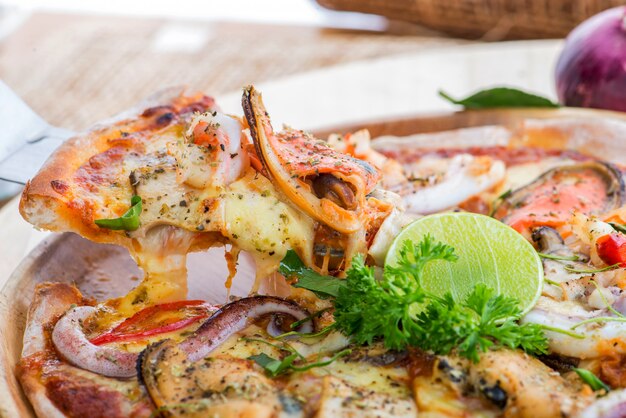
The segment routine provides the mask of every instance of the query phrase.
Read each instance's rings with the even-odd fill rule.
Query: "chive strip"
[[[491,205],[492,207],[488,216],[492,217],[496,214],[495,213],[500,205],[504,200],[512,195],[512,189],[508,189],[497,197],[496,198],[492,203]]]
[[[324,313],[330,310],[331,309],[330,307],[318,311],[309,316],[298,321],[292,323],[290,326],[291,329],[296,329],[304,323],[310,321],[319,317]]]
[[[284,345],[282,347],[276,344],[274,344],[262,339],[256,338],[243,337],[243,341],[258,342],[263,343],[268,345],[279,350],[289,352],[293,354],[297,354],[300,358],[304,359],[306,358],[302,355],[290,345],[283,341],[280,342]]]
[[[591,280],[591,281],[594,285],[598,291],[602,300],[605,304],[608,310],[615,314],[616,316],[624,318],[625,316],[621,313],[613,308],[606,298],[600,287],[595,280]]]
[[[564,269],[570,272],[575,273],[597,273],[615,269],[619,267],[619,263],[617,263],[603,268],[586,270],[581,269],[577,269],[570,266],[564,266]]]
[[[538,252],[538,255],[542,258],[554,260],[573,261],[579,261],[581,257],[575,256],[577,255],[571,256],[561,256],[549,254]]]
[[[282,339],[291,336],[298,336],[304,338],[312,338],[322,336],[328,334],[332,330],[336,328],[335,323],[323,328],[319,331],[315,333],[302,333],[295,331],[291,331],[277,336],[272,338],[278,339]]]
[[[544,277],[544,281],[549,284],[553,286],[561,288],[561,284],[557,282],[551,280]]]
[[[541,327],[540,328],[550,331],[563,334],[577,339],[583,339],[587,338],[584,335],[580,334],[567,330],[556,327],[548,326],[549,325],[537,324]]]
[[[573,369],[585,383],[589,385],[594,391],[604,390],[608,392],[612,389],[595,375],[595,374],[588,370],[580,368],[573,368]]]
[[[609,226],[610,225],[617,231],[626,234],[626,225],[623,225],[612,222],[609,222]]]
[[[596,318],[591,318],[586,320],[580,321],[570,328],[572,330],[582,325],[590,323],[605,322],[626,322],[626,318],[622,317],[594,317]]]
[[[306,371],[313,368],[327,366],[335,361],[339,358],[344,356],[350,354],[352,350],[350,349],[345,349],[332,356],[329,360],[320,362],[311,363],[301,367],[292,365],[291,368],[295,371]]]

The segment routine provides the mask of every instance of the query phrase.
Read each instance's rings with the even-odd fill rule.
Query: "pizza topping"
[[[406,181],[394,186],[391,190],[402,196],[408,212],[423,214],[430,214],[457,206],[480,193],[490,190],[500,183],[505,177],[506,169],[503,162],[487,156],[472,156],[468,154],[461,154],[449,159],[433,158],[424,158],[420,162],[409,167],[405,173]]]
[[[270,296],[256,296],[238,300],[225,305],[203,324],[188,338],[180,344],[181,349],[185,351],[192,362],[204,357],[216,348],[230,336],[248,326],[250,322],[265,316],[278,314],[289,316],[296,320],[301,320],[309,317],[309,313],[294,303]],[[312,331],[312,326],[310,322],[303,322],[298,331],[306,333]]]
[[[618,265],[621,267],[626,267],[626,236],[618,232],[600,236],[596,241],[596,248],[599,256],[608,266]]]
[[[201,306],[202,301],[180,301],[146,308],[130,318],[108,333],[89,341],[86,337],[83,322],[96,313],[96,308],[85,306],[72,308],[56,323],[52,335],[52,340],[58,352],[71,363],[81,368],[107,376],[118,377],[130,377],[136,374],[135,364],[139,354],[112,347],[101,346],[102,344],[146,338],[187,326],[207,316],[207,312],[174,322],[165,321],[166,324],[156,328],[145,329],[160,311],[178,311]],[[268,315],[284,315],[299,321],[309,317],[308,312],[294,303],[270,296],[257,296],[238,300],[227,304],[216,312],[193,333],[180,344],[181,349],[186,353],[192,362],[206,356],[233,334],[248,326],[252,322]],[[310,320],[300,324],[297,330],[306,333],[312,332]]]
[[[155,305],[144,309],[138,312],[108,332],[100,335],[90,340],[90,342],[96,345],[100,345],[115,342],[140,340],[157,335],[179,330],[208,317],[215,308],[199,300],[187,300]]]
[[[460,354],[477,362],[480,354],[495,345],[522,348],[529,353],[546,353],[547,343],[540,327],[536,325],[519,326],[516,322],[522,315],[518,300],[500,294],[482,284],[477,284],[464,301],[456,301],[449,292],[439,298],[423,288],[420,279],[427,264],[436,261],[450,262],[457,260],[453,247],[435,242],[427,235],[418,245],[406,240],[396,267],[386,266],[382,281],[376,279],[373,268],[366,266],[361,256],[355,257],[345,280],[320,276],[301,266],[293,254],[284,260],[282,270],[303,278],[297,285],[308,288],[325,296],[336,295],[334,315],[337,328],[360,344],[370,344],[377,339],[382,338],[386,347],[397,350],[415,346],[445,354],[456,348]]]
[[[345,136],[331,135],[329,142],[335,149],[363,159],[378,168],[383,175],[380,183],[382,188],[400,195],[407,212],[418,214],[428,214],[456,207],[479,194],[491,190],[503,181],[507,170],[503,161],[487,155],[480,156],[462,152],[449,156],[428,155],[417,158],[403,166],[396,160],[388,157],[373,149],[368,130],[362,130]]]
[[[194,116],[184,135],[184,139],[179,139],[175,142],[168,144],[168,152],[176,158],[177,181],[197,189],[219,189],[233,182],[241,176],[249,164],[248,155],[243,145],[242,124],[237,118],[216,112],[208,112]]]
[[[375,186],[380,177],[380,173],[368,163],[335,151],[324,142],[299,131],[288,129],[278,135],[274,132],[260,95],[252,86],[244,90],[243,105],[257,155],[270,178],[291,202],[310,217],[342,233],[351,234],[363,228],[362,216],[365,203],[365,197]]]
[[[136,375],[136,366],[137,354],[109,347],[98,347],[88,340],[83,329],[82,322],[97,311],[94,307],[80,306],[69,310],[56,324],[52,333],[52,340],[57,350],[67,361],[79,367],[105,376],[118,377],[130,377]]]
[[[271,377],[276,377],[282,374],[286,373],[301,372],[330,365],[338,359],[351,353],[351,349],[345,349],[336,353],[332,356],[320,361],[305,363],[302,362],[305,358],[298,352],[285,346],[285,349],[291,353],[280,360],[271,357],[263,353],[248,357],[264,369],[267,375]]]
[[[251,361],[234,357],[203,357],[194,362],[190,361],[185,351],[171,340],[165,340],[147,347],[138,366],[142,381],[158,411],[167,416],[222,417],[250,417],[269,418],[277,416],[277,411],[282,410],[277,387],[261,372],[257,370]]]
[[[136,195],[131,198],[131,207],[121,216],[117,218],[107,219],[96,219],[94,222],[100,227],[115,230],[120,230],[133,231],[138,229],[140,225],[139,217],[140,217],[142,210],[142,198]]]
[[[598,162],[587,162],[554,168],[546,172],[533,182],[514,191],[504,198],[495,212],[494,216],[511,226],[519,232],[524,232],[539,226],[561,227],[571,218],[574,211],[587,215],[593,215],[606,212],[620,207],[624,199],[624,184],[620,171],[610,164]]]

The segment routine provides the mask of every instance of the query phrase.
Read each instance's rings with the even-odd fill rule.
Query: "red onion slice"
[[[235,301],[224,306],[200,326],[195,333],[180,344],[180,348],[187,353],[189,360],[193,362],[205,357],[233,334],[247,327],[251,321],[270,314],[280,314],[289,315],[298,321],[309,317],[308,312],[296,304],[279,298],[268,296],[256,296]],[[300,329],[301,332],[312,332],[312,326],[310,322],[305,322]]]
[[[189,337],[180,344],[181,349],[187,353],[192,362],[203,358],[216,348],[230,336],[248,326],[250,322],[270,314],[288,315],[299,321],[309,316],[308,312],[294,303],[270,296],[256,296],[238,300],[228,304],[216,312],[207,320]],[[131,353],[110,347],[94,345],[86,338],[81,322],[96,312],[96,308],[85,306],[70,309],[57,323],[52,334],[52,340],[58,352],[73,365],[103,375],[113,377],[131,377],[137,375],[136,366],[138,353]],[[313,326],[309,320],[300,326],[299,331],[305,333],[312,332]],[[268,327],[272,327],[272,319]]]
[[[72,308],[56,323],[52,333],[52,340],[58,352],[73,365],[103,375],[113,377],[131,377],[136,375],[136,363],[138,354],[124,351],[109,347],[97,346],[89,342],[83,330],[82,321],[96,312],[95,308],[87,306]]]

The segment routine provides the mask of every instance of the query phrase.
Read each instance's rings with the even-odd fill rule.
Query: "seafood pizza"
[[[624,172],[619,159],[598,159],[599,152],[572,151],[567,145],[581,139],[618,136],[626,132],[626,121],[605,125],[592,120],[527,120],[518,125],[474,128],[404,138],[382,137],[372,141],[366,129],[320,138],[291,127],[275,130],[257,89],[245,87],[242,98],[243,116],[224,114],[210,96],[173,91],[157,96],[139,111],[127,113],[63,144],[25,188],[19,208],[24,218],[40,229],[75,232],[93,241],[125,246],[144,273],[142,280],[128,294],[108,300],[96,301],[69,284],[49,282],[37,286],[29,312],[17,375],[37,415],[43,417],[502,417],[626,417],[626,232]],[[256,279],[247,298],[232,297],[219,306],[187,297],[186,255],[218,246],[224,247],[230,275],[205,279],[231,288],[240,252],[248,253],[256,264]],[[477,236],[451,244],[429,229],[412,239],[395,241],[434,214],[484,227]],[[489,279],[503,280],[512,264],[535,260],[539,283],[527,302]],[[472,284],[464,295],[447,288],[438,293],[428,286],[432,265],[451,273],[452,281],[462,265],[471,265],[470,275],[458,278]],[[483,244],[493,256],[459,261],[473,241]],[[513,250],[526,245],[526,255],[494,256],[496,247]],[[525,281],[522,274],[505,279]],[[447,230],[448,237],[464,233]]]

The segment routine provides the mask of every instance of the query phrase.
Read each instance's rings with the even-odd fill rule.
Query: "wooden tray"
[[[14,375],[14,368],[20,356],[26,314],[36,284],[45,281],[60,281],[76,284],[84,294],[101,299],[121,295],[135,285],[140,273],[125,249],[110,245],[92,243],[74,234],[53,234],[39,244],[21,263],[3,287],[0,299],[0,410],[1,417],[30,417],[34,415]],[[460,128],[499,124],[515,130],[526,129],[521,139],[531,145],[579,150],[616,163],[626,164],[626,114],[602,111],[567,109],[554,110],[518,109],[512,110],[492,110],[451,113],[432,116],[423,116],[338,127],[317,134],[324,135],[331,131],[345,132],[366,126],[374,136],[430,133]],[[226,268],[221,249],[213,249],[208,252],[192,254],[189,258],[190,297],[221,303],[227,298],[223,284],[226,275]],[[245,295],[249,289],[254,270],[252,263],[244,258],[234,282],[233,295]],[[560,119],[560,127],[537,130],[530,129],[534,124],[525,120]],[[450,135],[447,142],[461,144],[469,140],[469,136]],[[436,142],[438,146],[446,146],[445,140]],[[428,140],[430,136],[421,138]]]

